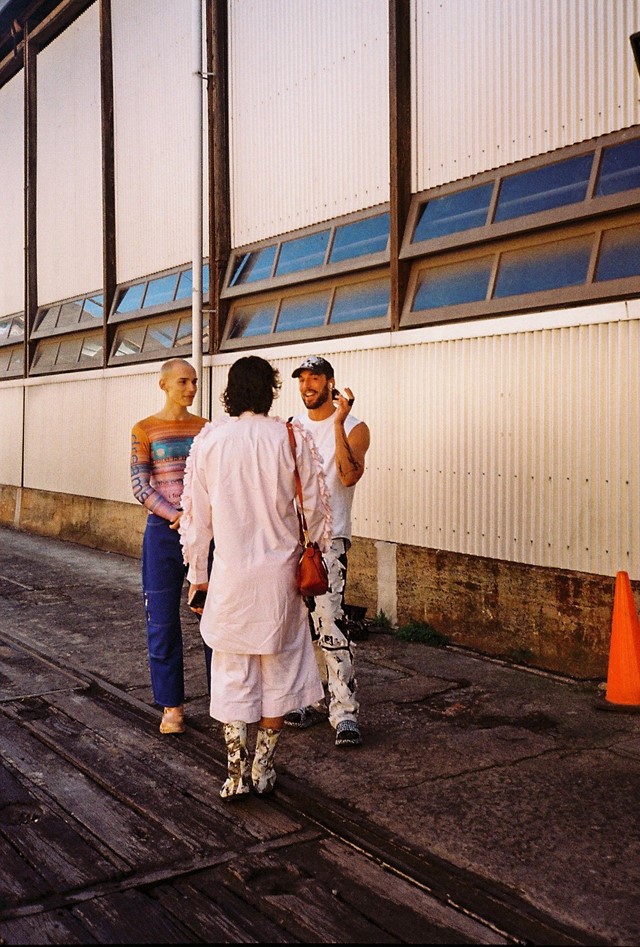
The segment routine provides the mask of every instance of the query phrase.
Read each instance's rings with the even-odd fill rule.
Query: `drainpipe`
[[[193,126],[194,221],[192,275],[192,361],[198,377],[198,390],[193,405],[195,414],[202,415],[202,298],[203,216],[203,164],[202,51],[202,0],[192,0],[192,47],[193,79],[192,90]]]

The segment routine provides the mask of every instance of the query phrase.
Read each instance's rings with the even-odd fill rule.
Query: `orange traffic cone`
[[[628,573],[620,570],[616,577],[606,695],[606,702],[622,705],[640,705],[640,623],[633,596]]]

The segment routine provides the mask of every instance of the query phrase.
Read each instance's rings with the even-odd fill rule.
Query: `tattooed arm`
[[[365,455],[370,443],[370,433],[367,425],[362,421],[354,427],[348,437],[345,431],[343,420],[336,418],[334,423],[336,450],[335,456],[337,471],[342,484],[347,487],[355,485],[363,475],[365,468]]]

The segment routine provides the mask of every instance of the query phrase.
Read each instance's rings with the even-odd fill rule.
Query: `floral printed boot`
[[[249,794],[250,788],[249,768],[246,745],[247,741],[247,724],[240,720],[224,724],[224,735],[228,757],[228,777],[225,781],[220,791],[221,798],[227,801],[233,800]]]
[[[259,795],[267,795],[273,791],[276,781],[276,773],[273,762],[280,731],[275,729],[258,727],[255,751],[252,767],[251,776],[254,790]]]

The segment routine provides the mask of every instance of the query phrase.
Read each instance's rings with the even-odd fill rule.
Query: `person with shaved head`
[[[164,405],[160,411],[136,423],[132,428],[130,469],[133,495],[148,511],[142,547],[142,583],[146,623],[149,668],[154,702],[164,708],[160,728],[162,734],[182,733],[185,729],[183,641],[180,614],[181,597],[186,573],[178,530],[182,513],[181,502],[186,461],[194,438],[207,423],[207,419],[189,412],[197,391],[197,374],[192,365],[182,358],[171,358],[160,369],[159,386],[165,397]],[[210,650],[205,645],[205,659],[207,663],[207,682],[210,687]]]

